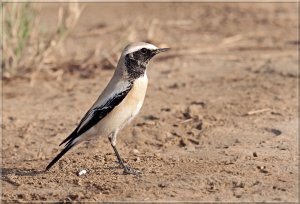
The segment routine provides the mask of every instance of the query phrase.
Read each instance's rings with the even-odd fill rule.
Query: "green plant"
[[[43,66],[44,61],[57,50],[62,50],[64,41],[72,31],[76,24],[82,12],[83,8],[80,7],[78,3],[68,3],[66,7],[61,4],[57,9],[58,11],[58,21],[55,30],[46,30],[46,34],[41,32],[40,17],[39,15],[41,10],[34,7],[36,5],[32,3],[7,3],[0,5],[3,12],[3,47],[2,45],[3,53],[3,73],[5,77],[9,77],[21,75],[24,76],[25,73],[39,71]]]
[[[4,73],[7,74],[12,75],[16,73],[17,69],[20,65],[24,52],[29,40],[30,34],[32,31],[33,23],[32,23],[35,16],[35,12],[31,7],[29,3],[11,3],[10,5],[8,4],[2,5],[4,19],[3,20],[3,44],[4,64],[3,62],[4,68]]]

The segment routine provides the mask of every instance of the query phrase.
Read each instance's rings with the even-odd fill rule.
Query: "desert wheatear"
[[[109,140],[119,162],[123,168],[125,173],[133,173],[135,172],[125,165],[118,152],[116,146],[116,139],[118,132],[136,116],[142,106],[146,92],[148,81],[146,73],[146,68],[148,63],[152,57],[161,52],[169,50],[169,48],[158,48],[154,45],[142,42],[137,43],[133,43],[126,46],[121,55],[113,76],[107,86],[93,105],[81,120],[79,124],[76,128],[60,145],[65,144],[64,148],[49,164],[46,168],[46,170],[50,169],[61,157],[73,147],[83,141],[91,139],[95,137],[104,136],[108,136]]]

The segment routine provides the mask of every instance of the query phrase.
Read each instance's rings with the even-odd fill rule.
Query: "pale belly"
[[[121,129],[128,123],[137,115],[141,108],[143,104],[146,92],[148,81],[147,76],[143,76],[145,77],[135,80],[134,84],[132,88],[127,95],[119,105],[117,106],[104,118],[90,131],[94,133],[94,134],[103,135],[108,135]]]

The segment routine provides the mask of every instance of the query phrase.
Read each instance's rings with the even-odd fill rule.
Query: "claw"
[[[114,143],[112,143],[112,141],[109,137],[109,140],[114,151],[118,161],[117,161],[123,168],[124,169],[123,174],[130,174],[137,175],[141,174],[141,172],[133,169],[130,167],[124,164],[124,162],[121,157],[117,150],[117,149]]]
[[[128,166],[124,166],[124,169],[123,174],[126,174],[139,175],[141,174],[141,172],[132,168]]]

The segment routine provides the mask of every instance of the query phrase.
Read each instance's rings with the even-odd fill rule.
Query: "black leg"
[[[115,145],[112,144],[111,139],[110,137],[109,140],[114,151],[119,163],[122,167],[124,170],[124,174],[136,174],[139,172],[137,172],[133,169],[128,166],[125,165]]]

